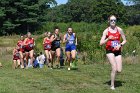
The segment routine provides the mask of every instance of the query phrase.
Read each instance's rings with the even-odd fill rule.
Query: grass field
[[[5,61],[6,62],[2,62],[4,66],[4,67],[0,69],[0,93],[140,93],[140,72],[139,74],[140,69],[140,65],[139,63],[133,64],[125,64],[123,67],[123,72],[119,75],[117,76],[116,81],[116,87],[117,87],[115,91],[113,91],[109,89],[110,71],[110,65],[108,64],[99,64],[85,65],[79,64],[78,70],[67,71],[67,69],[66,68],[60,69],[49,69],[45,68],[41,69],[17,69],[15,70],[11,68],[11,62]]]

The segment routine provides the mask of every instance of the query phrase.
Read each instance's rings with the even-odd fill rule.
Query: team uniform
[[[116,56],[121,55],[121,48],[118,50],[116,50],[113,48],[119,45],[120,45],[120,39],[121,35],[119,31],[118,32],[118,28],[116,33],[112,33],[109,31],[109,27],[108,29],[108,33],[106,37],[107,39],[109,36],[113,36],[113,39],[112,39],[108,41],[107,40],[106,47],[106,53],[112,53]]]
[[[20,55],[18,50],[16,49],[15,49],[13,57],[13,60],[20,60]]]
[[[27,41],[25,43],[25,52],[28,52],[34,49],[34,39],[32,38],[27,38]]]
[[[44,45],[44,50],[46,50],[50,51],[51,49],[51,45],[52,47],[51,42],[51,40],[47,38],[45,38]]]
[[[23,54],[25,52],[24,41],[25,40],[19,40],[17,44],[19,48],[19,52],[20,50]]]
[[[60,37],[58,35],[58,38],[52,42],[52,46],[51,49],[52,51],[56,51],[56,49],[60,48]],[[54,38],[57,36],[55,35],[54,34],[55,37]]]
[[[66,43],[66,47],[65,50],[66,52],[69,51],[71,52],[72,50],[76,50],[75,39],[75,38],[74,34],[70,35],[70,37],[68,36],[68,32],[66,35],[66,40],[68,40]],[[68,39],[68,38],[69,38],[70,39]]]

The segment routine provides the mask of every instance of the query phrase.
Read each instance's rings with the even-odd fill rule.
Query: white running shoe
[[[111,90],[115,90],[115,87],[113,86],[110,87]]]
[[[21,69],[24,69],[24,66],[21,65]]]
[[[70,67],[68,67],[68,71],[72,70],[70,68]]]

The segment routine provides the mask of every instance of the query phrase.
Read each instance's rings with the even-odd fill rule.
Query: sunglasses
[[[115,19],[111,19],[110,22],[116,22],[116,20]]]

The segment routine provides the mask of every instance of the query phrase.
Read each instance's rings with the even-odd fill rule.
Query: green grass
[[[67,68],[59,69],[53,69],[53,70],[45,68],[43,69],[17,69],[15,70],[11,68],[11,62],[7,61],[4,62],[2,62],[4,66],[4,67],[0,69],[0,93],[140,93],[140,84],[139,79],[140,81],[140,75],[139,73],[140,69],[140,65],[139,63],[135,64],[124,64],[123,68],[123,72],[119,75],[118,75],[116,79],[116,83],[117,87],[115,91],[110,90],[109,87],[108,83],[110,79],[110,65],[108,64],[99,64],[85,65],[79,64],[78,69],[78,70],[67,71]]]

